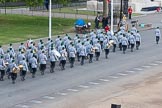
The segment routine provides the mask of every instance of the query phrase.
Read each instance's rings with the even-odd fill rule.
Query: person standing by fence
[[[131,19],[132,14],[133,10],[131,6],[128,8],[129,19]]]

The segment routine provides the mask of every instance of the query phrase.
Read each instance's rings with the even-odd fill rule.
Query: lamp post
[[[123,0],[121,0],[120,7],[120,22],[122,20],[122,16],[123,6]]]
[[[49,0],[49,38],[51,38],[52,27],[52,23],[51,10],[52,2],[53,1]]]
[[[111,0],[111,33],[113,36],[113,23],[114,19],[113,14],[114,16],[113,9],[113,0]]]

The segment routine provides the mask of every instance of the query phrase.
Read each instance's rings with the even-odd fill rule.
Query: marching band
[[[0,79],[2,82],[4,79],[5,74],[7,75],[10,80],[11,77],[13,85],[15,83],[18,73],[20,72],[21,79],[23,82],[28,71],[32,74],[32,78],[35,78],[36,73],[38,68],[40,69],[41,75],[44,75],[46,70],[46,66],[49,61],[50,65],[50,69],[49,69],[51,73],[54,73],[55,71],[56,62],[60,61],[59,62],[59,66],[60,66],[62,70],[65,70],[65,66],[68,60],[71,68],[73,68],[75,64],[75,60],[79,62],[83,66],[88,58],[89,63],[92,63],[94,60],[93,58],[95,54],[95,60],[97,61],[99,60],[100,56],[103,51],[105,52],[105,57],[107,60],[111,49],[112,49],[112,52],[115,52],[118,44],[119,50],[123,51],[124,55],[126,53],[126,49],[130,47],[131,45],[131,51],[132,53],[135,46],[136,44],[136,49],[138,50],[141,43],[141,36],[135,27],[133,26],[131,30],[127,32],[123,27],[120,27],[120,29],[117,33],[111,34],[110,31],[106,32],[103,32],[105,31],[100,29],[94,30],[93,30],[88,34],[84,34],[82,37],[77,34],[73,39],[67,33],[65,37],[63,37],[63,38],[59,36],[53,41],[50,37],[46,43],[41,40],[36,44],[32,39],[28,40],[26,45],[22,42],[19,47],[18,52],[15,52],[15,50],[12,45],[11,43],[8,48],[5,54],[1,45],[0,48],[0,70],[1,74]]]

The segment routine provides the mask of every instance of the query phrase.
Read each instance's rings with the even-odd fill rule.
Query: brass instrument
[[[12,71],[12,73],[19,73],[20,72],[20,68],[18,68],[14,67]]]
[[[108,44],[107,45],[108,50],[112,45],[113,47],[114,41],[113,40],[110,40]]]
[[[19,73],[21,69],[22,70],[23,69],[23,65],[19,65],[18,67],[14,67],[12,71],[14,73]]]

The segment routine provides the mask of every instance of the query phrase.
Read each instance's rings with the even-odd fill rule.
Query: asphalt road
[[[136,72],[137,71],[142,71],[142,68],[147,68],[147,66],[154,66],[158,65],[157,62],[158,60],[162,60],[162,54],[161,56],[162,50],[162,43],[161,41],[159,45],[155,44],[155,38],[153,32],[153,30],[147,30],[149,31],[145,31],[141,32],[142,38],[142,44],[140,50],[132,52],[131,53],[129,48],[126,53],[127,54],[122,54],[122,52],[118,51],[115,53],[110,53],[109,59],[104,59],[104,54],[103,52],[99,61],[95,61],[91,64],[87,63],[86,62],[84,66],[80,66],[80,64],[76,62],[75,68],[71,69],[69,68],[69,64],[67,64],[66,69],[65,71],[61,71],[57,63],[57,67],[56,72],[52,74],[47,70],[45,75],[41,76],[39,72],[37,74],[35,79],[31,79],[31,75],[28,74],[25,82],[20,81],[20,77],[18,77],[17,83],[13,85],[10,80],[5,80],[4,82],[0,82],[0,97],[1,99],[0,104],[0,108],[28,108],[30,105],[34,104],[38,104],[42,102],[43,101],[37,101],[43,97],[46,98],[51,98],[58,97],[63,95],[67,95],[63,93],[67,91],[76,91],[73,88],[77,87],[81,85],[82,88],[87,87],[84,85],[97,85],[98,79],[107,81],[105,79],[109,80],[118,79],[118,76],[126,74],[122,72],[128,72],[128,73],[132,71]],[[25,105],[29,105],[29,106],[25,106]],[[137,73],[134,74],[138,74],[138,72]]]

